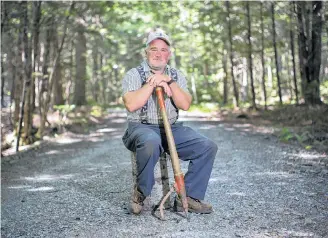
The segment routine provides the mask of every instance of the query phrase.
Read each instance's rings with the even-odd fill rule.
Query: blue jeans
[[[171,126],[174,139],[179,159],[185,161],[189,161],[188,171],[185,176],[186,195],[196,199],[203,200],[205,195],[217,150],[218,149],[217,145],[211,140],[179,122],[172,125]],[[122,139],[126,148],[133,152],[136,152],[137,172],[137,182],[139,190],[146,196],[150,195],[152,188],[155,183],[154,176],[154,168],[160,156],[164,151],[168,151],[168,147],[164,127],[159,125],[148,124],[144,124],[133,122],[129,122],[128,127]]]

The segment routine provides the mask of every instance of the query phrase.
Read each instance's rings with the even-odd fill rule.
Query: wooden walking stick
[[[161,202],[159,207],[160,211],[161,219],[164,219],[164,213],[163,211],[165,202],[172,192],[175,190],[182,202],[185,213],[186,218],[188,218],[188,205],[184,180],[184,175],[181,170],[178,156],[170,124],[168,118],[165,105],[163,89],[162,87],[156,87],[156,93],[161,113],[165,130],[166,135],[172,164],[174,175],[175,182],[171,189],[166,195]]]

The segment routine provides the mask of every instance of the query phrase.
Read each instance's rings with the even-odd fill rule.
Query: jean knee
[[[205,140],[203,145],[204,147],[205,148],[210,151],[214,153],[216,153],[218,151],[218,147],[216,143],[213,141],[209,139],[208,139],[206,140]]]
[[[147,140],[140,146],[143,148],[143,152],[146,157],[150,157],[154,155],[154,154],[158,154],[159,155],[161,150],[161,146],[160,141],[154,138],[151,138]]]

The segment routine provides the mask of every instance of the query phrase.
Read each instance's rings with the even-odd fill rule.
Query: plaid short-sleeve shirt
[[[142,87],[142,80],[137,68],[133,68],[126,73],[123,79],[122,86],[123,95],[128,92],[137,90]],[[147,115],[146,122],[152,124],[163,124],[162,118],[157,100],[155,89],[151,96],[148,100]],[[175,122],[178,118],[178,110],[174,104],[172,99],[165,96],[165,104],[167,112],[168,118],[171,124]],[[182,90],[188,91],[186,77],[178,70],[176,70],[177,74],[177,83]],[[140,122],[142,121],[140,117],[141,109],[131,112],[127,111],[127,121]],[[146,61],[143,61],[141,65],[145,73],[146,79],[151,75],[149,66]],[[168,64],[165,69],[165,73],[171,77],[171,68]]]

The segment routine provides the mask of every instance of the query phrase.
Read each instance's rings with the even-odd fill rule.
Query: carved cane
[[[177,153],[175,144],[170,124],[168,118],[166,110],[163,92],[163,87],[156,87],[156,93],[161,113],[165,130],[169,150],[173,169],[174,174],[175,184],[168,193],[163,199],[160,205],[160,211],[162,220],[164,218],[163,205],[165,201],[173,191],[175,189],[179,197],[182,201],[183,206],[185,213],[186,218],[188,218],[188,205],[184,180],[184,175],[181,170],[180,165],[179,158]]]

